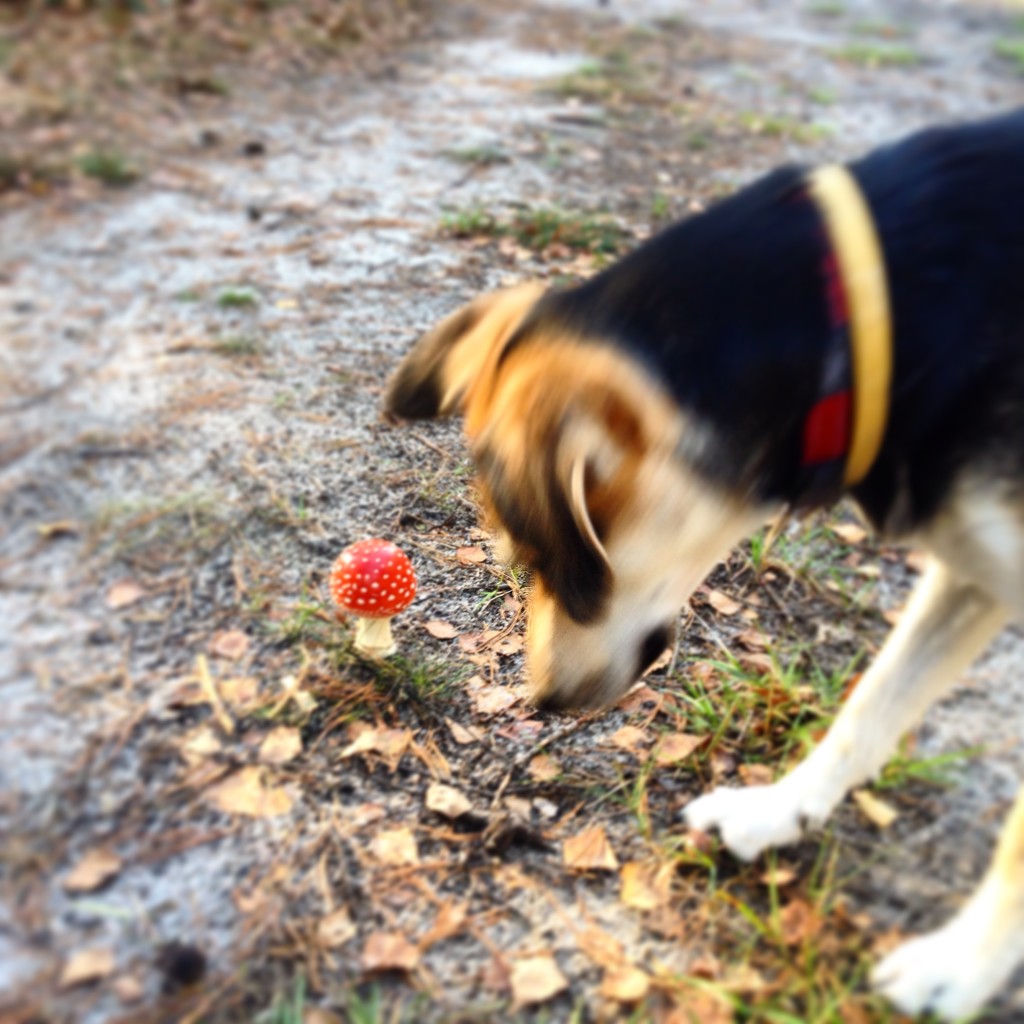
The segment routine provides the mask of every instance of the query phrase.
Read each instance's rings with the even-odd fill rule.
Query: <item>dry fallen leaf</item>
[[[330,1010],[323,1007],[313,1006],[306,1006],[303,1010],[301,1024],[347,1024],[342,1018]]]
[[[610,737],[610,742],[618,748],[636,756],[642,748],[649,744],[651,738],[645,730],[633,725],[624,725]]]
[[[340,908],[322,917],[317,926],[317,940],[322,947],[329,949],[338,948],[352,939],[356,935],[357,930],[346,908]]]
[[[437,943],[453,937],[463,929],[468,916],[468,905],[464,903],[459,904],[445,903],[438,914],[432,927],[420,940],[418,944],[420,950],[424,951]]]
[[[765,990],[767,983],[763,975],[748,963],[731,966],[721,980],[722,988],[748,997],[761,993]]]
[[[465,726],[451,719],[446,718],[445,720],[454,741],[460,745],[467,745],[475,743],[483,739],[485,734],[483,730],[473,725]]]
[[[486,648],[500,635],[500,631],[495,629],[488,629],[483,631],[461,634],[458,638],[459,647],[466,655],[472,655]]]
[[[562,769],[560,765],[550,754],[539,754],[532,758],[527,767],[527,771],[530,776],[540,782],[549,782],[562,775]]]
[[[63,885],[65,890],[72,893],[85,893],[95,891],[114,878],[120,871],[123,865],[122,860],[112,851],[101,849],[94,849],[85,854],[65,878]]]
[[[518,960],[512,965],[510,982],[513,996],[513,1009],[517,1011],[525,1006],[534,1005],[550,1000],[568,987],[568,983],[552,956],[548,954],[529,957]]]
[[[790,885],[797,879],[798,875],[794,869],[780,865],[767,869],[760,877],[761,882],[766,885],[781,888]]]
[[[178,746],[179,752],[186,764],[193,766],[200,764],[206,759],[221,751],[222,747],[221,740],[211,727],[207,725],[203,725],[183,737]]]
[[[467,546],[465,547],[459,547],[456,551],[456,557],[459,562],[464,565],[469,565],[478,564],[486,561],[487,556],[485,551],[481,548],[477,546]]]
[[[770,638],[758,629],[748,629],[739,633],[735,636],[735,640],[749,651],[764,651],[770,642]]]
[[[345,812],[343,830],[345,834],[353,834],[369,825],[381,820],[387,816],[387,809],[381,805],[369,802],[365,802],[352,809]]]
[[[258,679],[251,677],[232,677],[218,682],[217,688],[224,701],[237,709],[243,709],[257,702],[260,696]]]
[[[820,915],[806,900],[798,898],[793,900],[782,909],[779,914],[779,924],[780,932],[784,942],[788,945],[799,945],[816,936],[822,927],[822,921]]]
[[[600,989],[600,994],[605,998],[624,1003],[635,1003],[645,998],[650,988],[651,980],[646,972],[634,966],[627,965],[620,968],[610,971],[604,976]]]
[[[736,652],[737,659],[743,667],[749,671],[763,675],[772,675],[775,670],[775,663],[769,654],[762,652],[744,650]]]
[[[598,825],[586,829],[576,835],[565,840],[563,847],[563,863],[570,869],[583,871],[598,870],[617,870],[619,863],[602,827]]]
[[[675,764],[688,758],[707,740],[707,736],[678,732],[665,735],[660,740],[655,755],[655,761],[658,766],[665,766]]]
[[[470,692],[470,697],[478,714],[490,716],[495,715],[507,710],[517,703],[518,698],[510,689],[496,685]]]
[[[864,1005],[847,1001],[838,1008],[839,1016],[843,1024],[871,1024],[875,1016],[870,1013]]]
[[[146,589],[132,579],[126,579],[117,582],[110,587],[106,594],[105,603],[108,609],[117,610],[132,605],[147,596]]]
[[[111,986],[118,999],[126,1005],[138,1002],[145,996],[145,987],[141,981],[133,975],[123,975],[114,980]]]
[[[894,626],[899,623],[905,611],[905,606],[900,606],[883,610],[882,615],[883,619],[890,625]]]
[[[524,644],[524,638],[521,634],[511,633],[492,645],[492,649],[498,654],[502,656],[511,656],[519,653],[523,650]]]
[[[581,951],[598,965],[608,970],[613,970],[625,965],[625,953],[621,942],[609,933],[595,926],[589,926],[576,936],[577,943]]]
[[[453,639],[459,635],[458,630],[451,624],[442,620],[430,620],[425,623],[423,628],[432,636],[438,639]]]
[[[209,651],[211,655],[227,660],[237,660],[245,654],[249,646],[249,638],[245,633],[239,630],[218,631],[213,635],[209,644]]]
[[[720,591],[713,589],[709,589],[706,593],[706,598],[709,604],[720,614],[726,616],[731,616],[736,614],[743,608],[742,604]]]
[[[667,904],[670,897],[672,880],[674,869],[671,863],[630,862],[624,865],[620,873],[621,886],[620,899],[625,905],[638,910],[654,910]]]
[[[773,770],[770,766],[762,764],[739,764],[737,771],[744,784],[748,786],[758,786],[771,784],[774,776]]]
[[[407,826],[395,829],[382,831],[371,840],[371,849],[377,860],[384,864],[395,866],[407,866],[419,863],[418,847],[413,832]]]
[[[370,728],[363,731],[341,751],[340,758],[346,758],[358,754],[377,753],[387,760],[392,771],[396,769],[399,762],[411,743],[413,735],[411,730],[402,729]]]
[[[632,688],[615,706],[620,710],[627,713],[642,712],[653,718],[665,703],[665,697],[645,684]]]
[[[279,726],[268,733],[261,744],[259,750],[259,760],[265,764],[282,765],[292,760],[302,752],[303,746],[300,731],[295,727]]]
[[[845,543],[851,545],[856,545],[861,543],[867,538],[867,531],[861,525],[850,523],[841,523],[837,524],[832,524],[830,528],[832,533]]]
[[[101,980],[112,974],[115,968],[115,958],[113,950],[104,948],[82,950],[72,955],[63,968],[58,984],[61,989],[67,989]]]
[[[219,809],[227,813],[257,818],[273,817],[289,813],[293,804],[292,798],[283,787],[264,784],[263,769],[258,766],[249,766],[239,770],[210,789],[206,795]]]
[[[451,819],[455,819],[473,810],[472,804],[468,798],[456,788],[440,783],[433,783],[428,788],[425,801],[428,809]]]
[[[692,988],[678,991],[673,994],[673,1010],[666,1016],[661,1018],[662,1024],[734,1024],[734,1012],[731,1004],[723,994]]]
[[[393,970],[411,972],[417,967],[420,957],[420,952],[417,946],[409,942],[401,933],[395,932],[390,933],[376,932],[368,937],[362,953],[361,962],[362,969],[366,972],[373,972]]]
[[[867,790],[857,790],[852,793],[853,799],[862,813],[878,828],[883,830],[891,826],[898,816],[896,809]]]

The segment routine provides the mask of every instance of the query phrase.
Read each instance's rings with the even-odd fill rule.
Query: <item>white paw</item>
[[[684,811],[688,825],[702,831],[717,829],[725,845],[738,857],[744,860],[753,860],[766,848],[788,844],[799,840],[805,828],[820,825],[832,810],[831,802],[802,786],[797,776],[792,776],[772,785],[736,789],[718,788],[692,802]]]
[[[930,1011],[947,1020],[955,1020],[975,1014],[1009,979],[1024,953],[1019,934],[1007,934],[1001,923],[999,909],[987,905],[980,892],[960,913],[941,929],[905,943],[884,958],[872,972],[872,984],[903,1013],[913,1015]]]

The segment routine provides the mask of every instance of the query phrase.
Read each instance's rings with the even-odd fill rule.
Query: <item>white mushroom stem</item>
[[[390,626],[391,618],[370,618],[360,617],[357,621],[357,626],[354,641],[355,649],[373,658],[382,658],[387,657],[395,653],[397,648],[394,642]]]

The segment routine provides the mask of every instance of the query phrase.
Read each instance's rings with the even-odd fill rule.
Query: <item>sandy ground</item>
[[[383,380],[414,336],[477,291],[524,279],[589,273],[592,258],[557,246],[539,254],[505,239],[459,239],[439,229],[446,212],[482,208],[507,217],[538,206],[604,212],[635,239],[783,160],[841,158],[936,119],[991,112],[1021,101],[1024,84],[991,50],[1013,27],[1006,12],[976,4],[850,2],[829,12],[791,3],[537,0],[508,10],[485,4],[438,9],[421,41],[397,52],[370,75],[328,76],[243,97],[152,126],[166,150],[144,181],[123,194],[10,202],[0,221],[0,805],[0,1020],[254,1019],[306,957],[313,1001],[355,1019],[348,995],[370,970],[362,943],[378,930],[422,935],[451,894],[508,910],[437,946],[424,942],[414,987],[389,973],[381,983],[394,1005],[448,1019],[508,1017],[506,954],[552,950],[571,990],[541,1011],[554,1020],[600,1015],[595,966],[566,935],[566,915],[597,921],[627,946],[632,960],[685,972],[713,949],[698,931],[645,930],[617,900],[617,883],[565,876],[552,836],[623,757],[598,750],[626,719],[620,711],[585,724],[551,752],[590,778],[546,790],[517,786],[528,819],[454,882],[415,868],[433,889],[378,875],[360,843],[361,821],[416,822],[422,864],[449,856],[441,820],[421,817],[424,787],[446,773],[427,757],[392,765],[343,756],[354,722],[408,726],[449,760],[448,777],[484,804],[499,799],[522,752],[563,721],[481,710],[461,686],[471,674],[519,697],[519,648],[500,653],[430,637],[423,624],[444,619],[461,635],[493,629],[520,635],[519,595],[492,563],[476,524],[457,424],[391,428],[376,413]],[[999,821],[1024,771],[1022,641],[1009,633],[921,730],[919,756],[986,747],[960,769],[956,788],[914,790],[884,842],[850,812],[842,814],[838,834],[865,935],[932,926],[949,914],[984,868]],[[380,681],[330,639],[322,580],[336,551],[367,534],[393,536],[417,561],[422,594],[397,629],[428,675]],[[300,729],[306,749],[289,767],[264,766],[265,799],[288,793],[288,811],[230,814],[211,793],[259,757],[266,730],[278,724]],[[253,710],[227,700],[233,730],[216,733],[196,683],[198,655],[209,657],[215,685],[254,679]],[[921,59],[911,66],[864,66],[835,54],[878,33],[885,24]],[[900,602],[908,570],[889,556],[862,623],[869,650],[884,631],[877,611]],[[700,781],[692,775],[666,779],[652,814],[666,832]],[[345,905],[356,925],[352,942],[310,953],[318,919]],[[97,848],[117,854],[106,885],[68,891],[68,872]],[[171,941],[203,951],[207,980],[191,987],[166,964]],[[109,954],[92,986],[60,984],[61,971],[83,949]],[[493,732],[470,756],[446,730],[445,717]],[[645,840],[606,821],[622,862],[640,857]],[[825,659],[840,660],[854,642],[841,625],[821,641]],[[684,637],[684,656],[713,649],[714,625]],[[806,601],[793,631],[812,638],[820,607]],[[1024,1021],[1019,998],[985,1019]],[[593,72],[595,51],[621,66],[615,75]],[[455,554],[476,545],[489,557],[479,565]],[[439,678],[460,684],[440,696],[430,689]]]

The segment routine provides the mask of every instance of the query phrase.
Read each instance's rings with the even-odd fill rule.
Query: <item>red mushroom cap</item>
[[[381,539],[372,539],[354,543],[344,550],[333,564],[330,576],[330,588],[333,599],[340,608],[363,618],[390,618],[406,608],[414,599],[416,591],[416,577],[410,560],[395,544]]]

